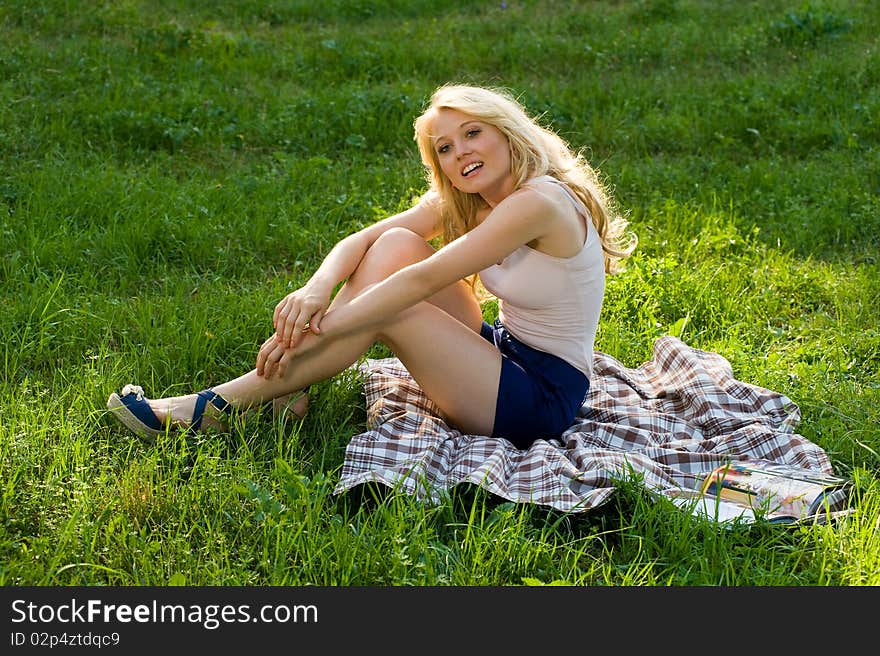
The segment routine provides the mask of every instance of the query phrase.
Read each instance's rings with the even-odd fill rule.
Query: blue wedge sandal
[[[122,390],[121,394],[111,393],[107,403],[107,407],[111,414],[136,435],[149,442],[153,442],[159,434],[165,432],[166,426],[153,412],[144,396],[143,390],[140,386],[128,384]],[[234,410],[233,406],[221,396],[209,388],[198,392],[191,422],[186,428],[197,431],[201,429],[206,410],[213,408],[225,415],[229,416]]]

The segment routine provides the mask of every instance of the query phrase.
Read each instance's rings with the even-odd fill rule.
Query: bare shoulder
[[[551,182],[539,181],[530,181],[509,195],[498,207],[503,205],[530,222],[543,224],[549,229],[560,222],[565,222],[571,214],[571,204],[566,197],[564,191],[557,185]]]
[[[528,182],[516,193],[522,193],[524,198],[528,198],[528,203],[532,212],[540,213],[543,218],[545,229],[540,237],[529,245],[533,248],[557,257],[570,257],[578,252],[586,237],[586,228],[584,222],[568,194],[562,185],[551,180],[536,179]]]
[[[563,214],[568,214],[568,209],[572,207],[571,201],[561,183],[546,179],[535,179],[527,181],[521,188],[521,191],[530,192],[543,199],[546,204],[545,207],[548,211],[562,211]]]

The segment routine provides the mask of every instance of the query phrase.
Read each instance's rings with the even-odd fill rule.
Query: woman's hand
[[[275,329],[275,337],[280,345],[286,348],[295,348],[303,332],[310,329],[315,335],[320,334],[320,323],[329,306],[330,300],[330,294],[322,290],[316,285],[309,283],[303,287],[287,295],[276,305],[273,315],[273,325]]]
[[[285,347],[281,342],[277,334],[272,334],[263,344],[259,350],[256,362],[256,372],[258,376],[262,376],[268,379],[274,377],[283,378],[286,374],[288,364],[298,356],[311,350],[316,344],[317,339],[305,342],[296,347]]]
[[[256,372],[258,376],[262,376],[268,379],[277,373],[282,378],[286,362],[284,357],[287,350],[279,343],[277,335],[273,334],[263,344],[259,350],[256,362]]]

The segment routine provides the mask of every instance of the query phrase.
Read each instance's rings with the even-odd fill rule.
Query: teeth
[[[478,162],[471,164],[466,167],[462,170],[462,175],[467,176],[471,172],[477,168],[481,167],[483,163]]]

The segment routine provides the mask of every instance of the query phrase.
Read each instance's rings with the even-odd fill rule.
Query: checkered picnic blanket
[[[464,434],[446,424],[438,407],[432,404],[397,358],[369,359],[357,366],[364,377],[368,430],[353,437],[347,447],[337,494],[372,480],[424,499],[438,501],[440,491],[465,482],[475,484],[506,500],[549,506],[562,511],[584,512],[606,502],[621,479],[638,474],[647,488],[670,496],[683,489],[695,489],[701,479],[716,467],[737,460],[762,460],[793,465],[817,472],[833,473],[829,458],[821,448],[793,431],[800,419],[799,408],[787,396],[734,379],[730,364],[718,354],[689,347],[677,337],[663,336],[655,342],[652,359],[636,368],[627,368],[611,356],[596,351],[591,386],[573,425],[558,439],[538,439],[528,450],[518,450],[507,440]]]

